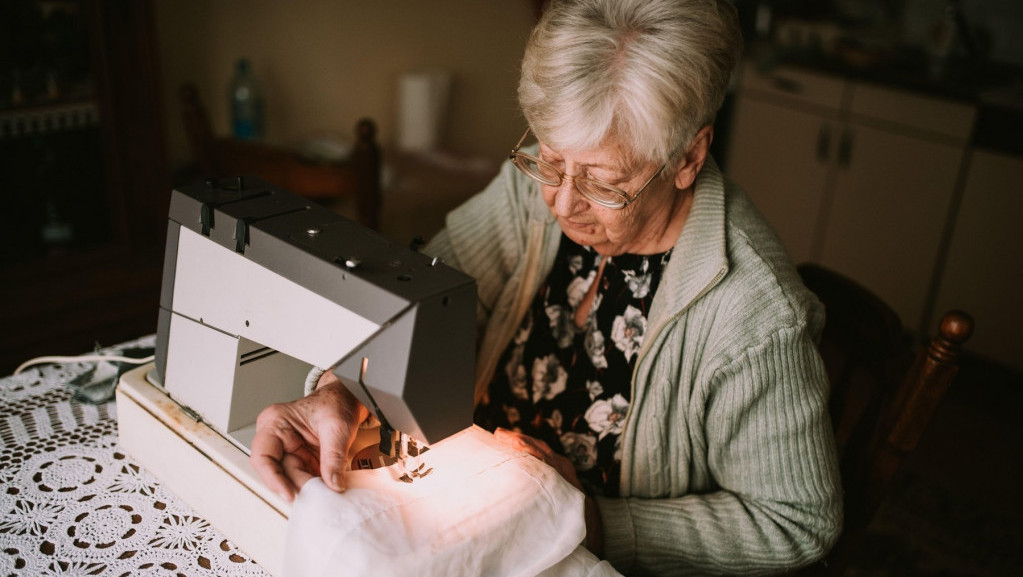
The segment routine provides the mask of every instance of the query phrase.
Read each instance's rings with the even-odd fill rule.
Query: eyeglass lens
[[[623,192],[613,186],[590,178],[581,177],[573,179],[576,187],[585,197],[606,206],[625,206],[627,198]],[[559,170],[552,166],[522,153],[516,153],[514,160],[516,166],[533,179],[550,186],[559,186],[565,177]]]

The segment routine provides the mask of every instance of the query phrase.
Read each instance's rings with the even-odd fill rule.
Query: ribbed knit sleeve
[[[839,484],[829,423],[825,417],[826,378],[807,333],[798,327],[778,331],[716,371],[705,390],[695,391],[705,414],[695,406],[674,418],[698,420],[684,427],[691,439],[707,446],[697,446],[677,474],[685,476],[683,497],[657,499],[633,498],[599,501],[607,544],[606,553],[613,565],[627,574],[686,575],[709,574],[755,575],[776,572],[808,563],[821,557],[835,541],[841,522]],[[642,446],[665,445],[661,427],[639,427],[635,443]],[[670,407],[648,406],[643,411],[671,415],[675,413]]]
[[[632,404],[622,443],[622,499],[599,499],[607,559],[623,574],[686,575],[728,574],[749,575],[777,573],[821,559],[837,538],[842,518],[840,480],[831,426],[827,414],[828,380],[814,343],[824,318],[821,306],[803,286],[775,236],[742,193],[733,190],[727,204],[727,274],[690,300],[667,308],[677,311],[651,332],[634,378]]]
[[[504,162],[499,173],[484,190],[455,209],[445,219],[445,229],[422,250],[427,254],[438,256],[477,280],[480,301],[487,309],[491,308],[501,293],[504,283],[515,271],[525,250],[529,215],[529,181],[524,182],[510,162]]]

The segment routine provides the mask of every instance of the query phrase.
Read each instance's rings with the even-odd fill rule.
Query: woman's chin
[[[578,244],[585,246],[591,246],[595,243],[598,243],[606,239],[603,235],[599,234],[595,226],[576,224],[562,219],[558,219],[559,224],[561,229],[566,236]]]
[[[622,252],[615,243],[611,242],[603,231],[591,225],[587,226],[573,226],[563,221],[559,220],[563,233],[571,240],[581,246],[589,247],[599,254],[606,256],[614,256]]]

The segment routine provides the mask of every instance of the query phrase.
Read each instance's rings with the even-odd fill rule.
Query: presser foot
[[[402,475],[399,480],[406,483],[413,483],[418,478],[422,478],[432,473],[434,469],[432,467],[424,470],[426,464],[420,464],[417,468],[411,471],[406,470],[405,474]]]
[[[426,469],[426,464],[422,462],[422,454],[429,450],[425,445],[421,446],[414,439],[403,433],[399,433],[398,445],[397,448],[398,462],[403,473],[398,479],[403,482],[411,483],[418,479],[426,476],[432,472],[433,468]]]
[[[395,478],[403,483],[412,483],[430,474],[435,470],[425,464],[423,455],[429,448],[403,433],[395,433],[390,454],[383,453],[377,444],[370,445],[357,452],[351,461],[351,468],[355,470],[374,469],[395,466],[396,472],[401,474]]]

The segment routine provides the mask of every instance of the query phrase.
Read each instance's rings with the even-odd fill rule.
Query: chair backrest
[[[809,568],[804,574],[839,575],[844,570],[869,523],[891,486],[903,458],[915,449],[924,431],[958,371],[958,356],[962,345],[972,334],[974,320],[962,311],[950,311],[942,317],[938,333],[928,345],[914,352],[913,342],[904,332],[896,313],[879,298],[851,279],[818,265],[804,264],[798,268],[804,283],[825,304],[826,320],[819,348],[831,382],[830,411],[838,447],[845,498],[845,517],[842,536],[826,562]]]
[[[215,135],[194,84],[184,83],[179,90],[182,117],[194,163],[204,177],[219,176],[254,175],[310,199],[327,200],[350,197],[355,199],[357,219],[370,228],[379,230],[382,198],[380,177],[381,163],[375,123],[369,118],[360,119],[355,125],[355,142],[347,161],[325,163],[306,160],[292,149],[259,141],[244,141]]]
[[[179,87],[179,101],[181,106],[182,118],[192,157],[200,172],[205,176],[215,176],[225,174],[220,170],[213,148],[213,134],[207,113],[200,100],[197,89],[193,83],[185,83]]]

